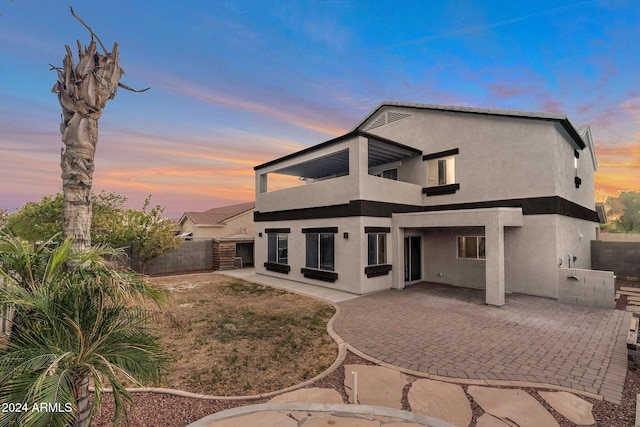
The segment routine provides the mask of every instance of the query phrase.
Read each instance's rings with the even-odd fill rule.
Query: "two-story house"
[[[565,115],[519,111],[383,102],[347,134],[255,167],[256,185],[256,221],[255,272],[362,294],[425,281],[485,289],[487,304],[503,305],[506,291],[558,298],[558,267],[590,269],[590,240],[595,238],[598,221],[594,203],[594,175],[597,165],[589,126],[575,128]],[[269,192],[269,178],[278,175],[296,176],[305,184]]]

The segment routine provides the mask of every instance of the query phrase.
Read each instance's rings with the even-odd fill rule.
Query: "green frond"
[[[72,411],[57,413],[31,413],[0,418],[0,425],[71,425],[76,417],[79,380],[89,375],[93,380],[95,391],[91,411],[92,415],[100,406],[104,381],[108,382],[114,392],[116,422],[121,416],[128,417],[126,405],[131,402],[123,381],[136,384],[158,382],[169,359],[148,326],[149,319],[158,313],[135,304],[150,300],[159,305],[165,296],[139,276],[113,269],[103,256],[116,253],[102,246],[74,253],[68,240],[55,244],[51,241],[35,248],[7,234],[0,234],[0,269],[2,280],[0,287],[0,308],[11,308],[15,310],[14,324],[7,346],[0,353],[0,402],[42,402],[61,405],[72,404]]]

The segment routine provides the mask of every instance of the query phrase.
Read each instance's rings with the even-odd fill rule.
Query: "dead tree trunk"
[[[78,40],[78,61],[76,65],[70,46],[65,46],[67,53],[64,59],[62,68],[52,67],[58,71],[58,80],[51,91],[57,94],[62,110],[62,121],[61,125],[62,141],[65,146],[61,153],[61,163],[63,186],[63,238],[70,237],[74,239],[74,250],[90,248],[91,202],[90,198],[96,146],[98,141],[98,121],[107,101],[115,97],[123,71],[118,64],[118,46],[115,42],[112,51],[108,52],[100,42],[104,54],[98,53],[96,43],[92,36],[91,44],[83,47]]]

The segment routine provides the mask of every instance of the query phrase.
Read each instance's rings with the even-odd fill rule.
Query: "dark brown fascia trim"
[[[453,149],[447,150],[439,152],[423,155],[422,159],[423,161],[435,159],[459,154],[459,148],[455,148]]]
[[[443,185],[431,187],[425,187],[422,191],[424,195],[430,196],[452,194],[456,193],[460,188],[460,183],[455,184]]]
[[[268,271],[272,271],[281,273],[288,274],[291,269],[289,265],[270,262],[266,262],[265,261],[264,266]]]
[[[257,211],[253,214],[256,222],[328,218],[347,217],[381,217],[390,218],[393,213],[426,212],[449,210],[458,210],[503,207],[521,207],[524,215],[557,214],[599,223],[599,219],[596,211],[587,208],[557,196],[544,197],[512,199],[466,203],[429,206],[420,206],[361,200],[350,201],[348,204],[262,213]]]
[[[266,228],[264,232],[267,233],[291,233],[290,228]]]
[[[364,271],[367,276],[367,278],[376,277],[386,275],[390,274],[389,273],[392,269],[392,265],[388,264],[384,264],[382,265],[378,265],[365,267]]]
[[[509,117],[513,118],[552,121],[559,122],[569,135],[575,144],[582,150],[586,147],[582,138],[577,132],[566,116],[562,117],[545,117],[545,115],[535,115],[509,114],[506,110],[494,111],[487,109],[484,111],[470,111],[453,108],[447,108],[443,105],[441,109],[434,106],[410,105],[399,105],[392,102],[382,102],[357,125],[355,131],[379,111],[385,107],[436,111],[443,112],[482,115],[487,115],[501,117]]]
[[[581,137],[573,126],[568,119],[564,119],[560,121],[562,127],[566,130],[569,135],[574,141],[580,150],[582,150],[587,147]]]
[[[524,215],[556,214],[585,220],[594,222],[598,222],[597,212],[557,196],[550,196],[548,197],[540,197],[513,199],[445,205],[431,206],[424,206],[423,211],[427,212],[447,210],[457,210],[486,208],[507,207],[521,207]]]
[[[365,226],[364,229],[365,233],[390,233],[392,228],[388,227],[383,227],[369,226]]]
[[[340,142],[351,137],[358,135],[359,131],[355,130],[343,135],[338,137],[318,144],[276,159],[262,164],[254,167],[254,170],[256,170],[273,165],[286,160],[324,148]]]
[[[338,227],[315,227],[313,228],[302,228],[302,233],[338,233]]]
[[[377,140],[412,152],[417,155],[422,154],[422,151],[413,147],[408,146],[398,142],[381,137],[359,130],[355,130],[346,134],[304,149],[265,163],[254,167],[254,170],[256,170],[276,164],[280,162],[324,148],[343,141],[354,136],[362,136],[368,138]]]
[[[296,209],[263,213],[258,211],[254,212],[254,222],[279,221],[286,221],[300,219],[312,219],[333,218],[356,217],[360,216],[381,217],[390,218],[393,213],[418,212],[422,212],[422,206],[407,205],[363,200],[353,200],[346,204],[307,208]]]
[[[330,282],[335,282],[338,277],[338,273],[329,271],[313,269],[305,268],[301,268],[301,273],[303,273],[304,277],[309,278]]]

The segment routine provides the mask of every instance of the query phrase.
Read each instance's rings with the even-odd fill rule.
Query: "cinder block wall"
[[[640,277],[640,242],[619,242],[597,241],[591,241],[591,269],[614,271],[616,276],[625,277]]]
[[[166,253],[149,261],[146,266],[145,271],[146,274],[165,274],[191,271],[212,270],[212,241],[208,239],[204,240],[185,241],[179,248]],[[136,260],[134,258],[132,265],[137,265]]]
[[[581,269],[558,268],[558,279],[559,301],[569,303],[587,306],[606,308],[615,308],[615,283],[613,271],[600,271]]]

